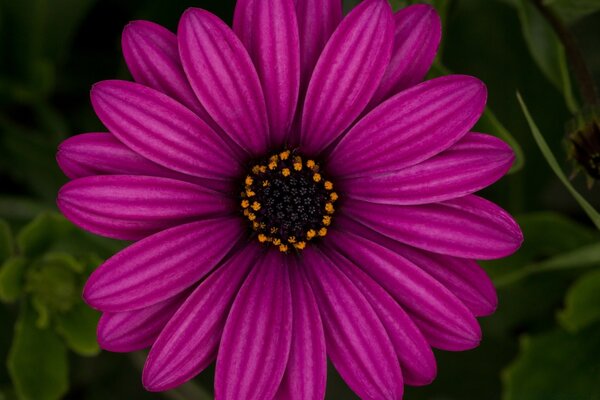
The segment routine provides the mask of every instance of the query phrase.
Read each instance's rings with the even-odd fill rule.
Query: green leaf
[[[13,239],[10,227],[4,220],[0,220],[0,264],[7,259],[13,254],[14,248]]]
[[[64,233],[71,228],[69,223],[59,215],[52,213],[42,213],[20,231],[17,236],[17,244],[20,251],[25,255],[30,257],[41,256],[51,245],[53,241],[57,239],[57,234]]]
[[[572,252],[564,253],[555,257],[550,258],[542,262],[531,264],[513,273],[505,275],[500,278],[494,279],[495,285],[500,286],[507,285],[531,275],[544,272],[553,271],[573,269],[586,268],[596,266],[600,266],[600,244],[596,244],[585,246]]]
[[[96,329],[100,314],[82,302],[79,302],[72,307],[72,309],[65,313],[57,315],[57,331],[65,340],[68,347],[75,352],[83,356],[92,356],[98,354],[100,350],[96,338]]]
[[[25,306],[15,327],[15,334],[8,358],[8,367],[10,375],[19,397],[25,400],[52,400],[61,398],[68,391],[68,362],[66,349],[61,339],[50,329],[40,329],[36,326],[34,313],[29,307]]]
[[[568,72],[567,62],[564,48],[552,28],[540,13],[530,0],[517,0],[516,4],[524,37],[533,58],[546,77],[564,96],[567,107],[571,113],[577,112],[578,106],[573,94],[570,79]]]
[[[107,258],[122,248],[124,244],[120,242],[102,238],[89,234],[77,228],[70,222],[60,214],[48,212],[40,214],[20,231],[17,236],[17,247],[21,252],[29,257],[38,257],[47,252],[61,252],[71,254],[78,257],[88,256],[91,254],[97,254],[102,257]]]
[[[519,143],[498,119],[489,107],[486,108],[477,125],[476,130],[493,135],[501,139],[511,146],[515,154],[515,161],[509,172],[509,174],[519,171],[523,166],[525,162],[525,157],[522,149]],[[440,62],[435,62],[430,71],[428,77],[433,78],[452,74],[452,72]]]
[[[600,1],[596,0],[546,0],[545,3],[550,6],[568,23],[573,23],[579,19],[596,12],[600,10]]]
[[[558,318],[563,327],[572,332],[576,332],[587,327],[593,323],[600,321],[600,270],[596,270],[587,274],[582,277],[572,285],[567,294],[565,302],[565,309],[559,313]]]
[[[82,265],[71,256],[67,254],[49,254],[34,262],[29,269],[27,274],[25,290],[31,294],[32,302],[39,314],[38,327],[47,326],[50,316],[56,313],[64,313],[70,311],[74,305],[80,302],[81,285],[79,275],[85,267]]]
[[[4,302],[14,302],[21,294],[23,290],[27,261],[21,257],[13,257],[5,261],[0,268],[0,300]]]
[[[567,178],[538,128],[530,114],[526,105],[523,99],[519,93],[516,93],[523,112],[526,118],[535,140],[544,157],[554,172],[568,190],[583,209],[598,229],[600,229],[600,215],[588,201],[576,191]]]
[[[600,380],[597,375],[600,370],[600,336],[597,331],[600,327],[597,325],[577,334],[570,334],[561,330],[557,330],[534,337],[524,337],[521,342],[520,353],[516,360],[503,373],[504,390],[503,400],[588,400],[600,398]]]

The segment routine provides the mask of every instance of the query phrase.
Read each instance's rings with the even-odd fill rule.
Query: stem
[[[213,397],[203,388],[192,381],[185,382],[186,383],[168,391],[162,392],[160,393],[168,399],[175,400],[213,400]],[[144,364],[147,354],[143,352],[136,352],[130,354],[131,361],[139,370],[143,369]]]
[[[574,74],[579,86],[581,95],[588,106],[595,106],[600,105],[600,102],[594,81],[583,56],[576,42],[575,38],[572,34],[565,26],[560,19],[551,8],[547,7],[542,0],[531,0],[542,15],[549,23],[552,27],[563,45]]]

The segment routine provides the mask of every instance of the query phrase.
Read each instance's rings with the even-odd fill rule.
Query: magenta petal
[[[87,133],[74,136],[62,142],[59,146],[56,158],[60,167],[67,176],[72,179],[97,175],[140,175],[170,178],[195,183],[201,186],[224,192],[231,192],[231,182],[222,180],[206,179],[180,173],[161,166],[139,155],[120,142],[112,135],[108,133]]]
[[[215,359],[228,312],[249,270],[253,267],[258,256],[257,246],[248,246],[231,257],[196,288],[163,330],[151,349],[144,368],[143,383],[147,390],[161,391],[173,388],[189,380],[206,368]]]
[[[375,243],[353,234],[331,231],[329,241],[337,251],[360,267],[384,288],[395,300],[399,302],[410,315],[430,344],[435,347],[446,350],[465,350],[475,347],[479,344],[481,333],[477,320],[461,301],[454,296],[450,291],[418,267],[398,254]]]
[[[318,307],[311,288],[299,265],[292,258],[288,263],[291,284],[293,319],[291,349],[285,373],[275,399],[280,400],[316,400],[323,399],[325,395],[327,372],[326,352],[323,328]]]
[[[149,21],[133,21],[126,26],[122,35],[122,42],[123,54],[130,71],[136,82],[157,90],[171,97],[203,117],[206,113],[200,104],[190,86],[180,61],[176,35],[164,27]]]
[[[241,171],[239,163],[220,136],[194,113],[173,99],[155,90],[136,83],[112,80],[99,83],[94,86],[91,93],[92,103],[98,116],[109,130],[122,142],[137,153],[163,166],[180,172],[202,177],[220,179],[237,176]]]
[[[346,196],[375,203],[405,205],[434,203],[459,197],[476,192],[490,185],[502,177],[510,168],[514,160],[514,153],[506,143],[492,136],[475,133],[470,133],[453,146],[440,154],[411,167],[378,175],[366,175],[354,179],[342,180],[339,184],[339,188]]]
[[[378,86],[389,62],[393,40],[393,23],[391,9],[386,0],[366,0],[359,4],[342,21],[327,44],[317,63],[309,84],[303,111],[301,131],[301,144],[303,151],[312,154],[317,154],[321,151],[345,130],[360,115]]]
[[[252,270],[238,294],[226,323],[218,353],[215,376],[215,397],[224,400],[254,400],[270,399],[274,397],[284,374],[289,354],[292,334],[292,311],[289,272],[283,254],[269,250]]]
[[[327,42],[335,30],[342,19],[342,1],[338,0],[295,0],[300,40],[301,82],[301,93],[306,93],[310,78],[313,72],[315,66]]]
[[[423,251],[402,244],[398,242],[394,242],[389,248],[402,255],[422,269],[447,288],[467,306],[476,317],[491,315],[495,311],[498,301],[496,292],[492,282],[483,269],[473,260],[453,257]]]
[[[405,383],[414,386],[426,385],[432,382],[436,375],[437,370],[434,354],[423,335],[400,305],[376,282],[364,272],[345,258],[333,253],[331,258],[338,266],[359,289],[368,300],[383,324],[389,336],[401,365]]]
[[[384,235],[412,246],[437,253],[472,259],[493,259],[505,257],[515,252],[521,245],[523,238],[520,228],[511,216],[495,204],[474,195],[467,196],[439,203],[411,206],[382,205],[354,200],[348,200],[344,205],[348,216]]]
[[[354,284],[341,272],[339,268],[322,254],[310,248],[303,252],[302,265],[314,292],[324,324],[327,352],[333,364],[347,384],[360,398],[373,400],[392,399],[401,399],[403,391],[403,378],[394,348],[383,325],[366,298]]]
[[[424,82],[395,96],[383,103],[368,114],[349,131],[332,151],[327,167],[330,174],[344,177],[368,175],[393,171],[417,164],[443,151],[461,139],[474,125],[484,110],[487,95],[485,86],[476,78],[458,75],[451,75]]]
[[[97,335],[99,344],[102,349],[114,352],[131,352],[141,350],[151,346],[169,320],[185,300],[189,293],[186,291],[174,297],[153,305],[141,309],[117,313],[103,313],[98,324]]]
[[[362,225],[344,217],[340,217],[336,219],[336,227],[343,231],[348,231],[386,247],[404,257],[419,267],[443,285],[465,304],[475,316],[484,316],[492,314],[496,309],[498,301],[496,291],[491,280],[483,269],[473,260],[437,254],[417,249],[386,237]]]
[[[191,183],[165,178],[142,176],[106,175],[81,178],[69,182],[60,189],[57,198],[57,204],[63,214],[75,224],[91,232],[108,237],[129,240],[136,240],[166,228],[196,219],[229,214],[233,206],[232,201],[222,194]]]
[[[193,89],[200,101],[217,124],[239,145],[253,155],[262,155],[267,149],[269,141],[269,129],[265,101],[258,75],[246,50],[241,42],[227,25],[213,14],[201,9],[189,8],[181,18],[178,30],[179,49],[183,66]]]
[[[120,312],[142,308],[155,304],[171,297],[191,286],[215,268],[239,240],[244,230],[237,218],[223,218],[195,222],[165,230],[133,244],[110,258],[92,273],[85,286],[83,296],[85,301],[91,306],[105,312]]]
[[[441,21],[435,9],[431,6],[423,4],[418,4],[401,9],[394,16],[395,29],[394,40],[394,47],[389,65],[378,89],[373,97],[371,104],[374,107],[382,101],[422,81],[431,66],[437,52],[441,37]]]
[[[233,27],[235,32],[244,44],[254,62],[262,85],[268,113],[272,145],[280,148],[286,141],[295,115],[299,91],[300,69],[300,57],[298,25],[296,23],[296,14],[293,0],[239,0],[236,5]]]

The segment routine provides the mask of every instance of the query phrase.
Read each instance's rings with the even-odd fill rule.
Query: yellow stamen
[[[271,170],[273,170],[277,167],[277,163],[276,161],[272,161],[268,164],[268,168]]]
[[[260,227],[260,224],[258,222],[254,221],[253,224],[253,229],[256,230]]]
[[[279,246],[281,244],[281,240],[278,238],[274,238],[273,240],[273,244],[277,246]]]
[[[320,174],[319,173],[315,173],[313,176],[313,180],[316,182],[320,182],[322,178]]]
[[[294,243],[294,247],[297,249],[302,250],[306,247],[306,242],[305,242],[301,241],[303,242],[299,242],[295,244]]]
[[[243,212],[244,216],[248,216],[250,212],[249,209],[244,209]]]
[[[300,162],[295,162],[293,165],[294,169],[297,171],[301,171],[302,169],[302,163]]]
[[[273,227],[270,229],[270,233],[273,234],[277,232],[277,228],[276,227]]]
[[[326,203],[325,207],[325,211],[330,214],[332,214],[334,212],[334,208],[332,204],[330,203]]]
[[[314,229],[310,229],[307,233],[307,235],[306,235],[308,240],[309,240],[315,237],[317,233]]]
[[[336,201],[337,201],[339,197],[337,193],[336,192],[332,192],[331,194],[330,192],[330,197],[331,201],[335,202]]]
[[[325,181],[324,184],[324,188],[327,190],[332,190],[333,188],[333,183],[329,181]]]
[[[252,177],[251,176],[247,176],[245,180],[245,184],[248,186],[252,185],[254,181]]]
[[[288,238],[288,242],[293,244],[294,242],[295,244],[296,240],[295,236],[291,236]]]
[[[249,202],[247,199],[245,199],[241,201],[241,206],[244,208],[248,208],[250,203]]]
[[[258,165],[256,165],[252,167],[252,172],[253,174],[258,175],[258,174],[260,170],[260,166]]]
[[[288,250],[288,246],[284,244],[280,244],[282,245],[279,245],[279,250],[282,252],[287,252]]]
[[[270,184],[271,183],[267,180],[265,180],[262,182],[262,186],[265,187],[269,186]]]
[[[320,229],[318,233],[320,237],[323,237],[327,235],[327,228],[324,227]]]
[[[267,167],[263,165],[259,167],[259,171],[262,173],[265,173],[267,169]]]
[[[258,237],[259,242],[262,243],[266,242],[268,240],[267,236],[263,234],[259,234]]]
[[[259,202],[255,201],[254,201],[252,205],[252,209],[255,211],[259,211],[261,208],[261,204]]]
[[[306,165],[307,167],[311,169],[315,167],[316,165],[315,161],[313,160],[307,160]]]
[[[253,190],[247,189],[246,191],[246,195],[247,197],[251,197],[255,196],[255,192],[251,191]]]
[[[290,176],[291,172],[289,168],[283,168],[281,172],[284,177],[286,177]]]
[[[279,156],[281,159],[282,160],[286,160],[288,159],[291,152],[288,150],[287,150],[280,153]]]
[[[256,215],[253,213],[249,213],[248,218],[250,221],[254,221],[256,219]]]
[[[331,216],[324,216],[322,221],[323,225],[328,226],[331,224]]]

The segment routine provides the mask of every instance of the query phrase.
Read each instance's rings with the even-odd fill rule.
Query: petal
[[[194,113],[173,99],[155,90],[135,83],[122,81],[105,81],[95,85],[91,93],[92,103],[97,115],[108,129],[125,145],[141,155],[163,166],[176,171],[202,177],[220,179],[237,176],[241,171],[239,163],[234,157],[227,144],[203,121]]]
[[[300,42],[301,82],[301,94],[305,93],[315,66],[326,44],[342,19],[343,14],[342,9],[342,1],[338,0],[295,0],[298,23]]]
[[[133,240],[139,239],[164,229],[200,218],[230,214],[234,206],[231,200],[222,194],[191,183],[165,178],[142,176],[106,175],[81,178],[69,182],[60,189],[57,199],[58,207],[65,216],[75,224],[93,233],[118,239]]]
[[[390,59],[393,42],[393,21],[390,5],[384,0],[366,0],[359,4],[341,23],[334,33],[320,56],[309,84],[303,111],[301,131],[301,145],[304,152],[311,154],[317,154],[321,151],[346,129],[361,113],[371,98],[379,84]]]
[[[266,152],[269,141],[269,130],[265,102],[258,75],[244,46],[229,27],[216,16],[204,10],[191,8],[182,15],[179,25],[178,35],[180,54],[183,66],[193,89],[200,101],[214,120],[236,143],[253,155],[261,155]]]
[[[176,35],[167,29],[153,22],[140,20],[131,22],[123,29],[122,40],[123,54],[129,70],[136,82],[157,90],[175,99],[203,118],[207,113],[200,104],[191,88],[181,65]]]
[[[306,249],[302,255],[302,265],[314,292],[324,324],[327,352],[333,364],[349,387],[362,399],[380,400],[402,398],[403,386],[403,379],[393,346],[383,325],[368,301],[353,283],[341,272],[339,268],[322,254],[312,249]]]
[[[523,238],[520,228],[511,216],[495,204],[474,195],[469,195],[464,197],[433,204],[409,206],[382,205],[353,200],[348,200],[344,205],[345,209],[350,217],[386,236],[412,246],[437,253],[472,259],[493,259],[505,257],[515,252],[521,245]]]
[[[492,136],[475,133],[470,133],[447,150],[414,166],[380,175],[367,175],[340,181],[339,188],[346,196],[375,203],[405,205],[434,203],[459,197],[476,192],[492,184],[508,172],[514,160],[514,153],[506,143]]]
[[[71,179],[97,175],[143,175],[170,178],[195,183],[201,186],[224,192],[231,192],[231,182],[222,180],[200,178],[177,172],[161,166],[143,157],[130,149],[119,141],[112,135],[108,133],[87,133],[74,136],[63,141],[59,146],[56,158],[61,170]]]
[[[282,147],[289,133],[294,117],[298,100],[300,73],[300,60],[299,37],[295,6],[293,0],[241,0],[236,3],[235,15],[233,25],[234,30],[247,49],[254,63],[263,88],[269,121],[272,143],[276,147]]]
[[[284,376],[275,399],[282,400],[294,399],[299,400],[316,400],[323,399],[325,395],[327,368],[325,341],[322,323],[318,307],[311,288],[295,259],[289,259],[287,267],[289,268],[292,298],[293,321],[292,330],[292,339],[290,353]]]
[[[136,310],[117,313],[103,313],[98,324],[97,334],[99,346],[105,350],[115,352],[131,352],[141,350],[150,347],[156,339],[169,320],[185,300],[189,294],[187,291],[176,296],[151,306]]]
[[[481,332],[477,321],[471,312],[446,288],[422,270],[401,256],[373,242],[350,233],[336,231],[331,231],[328,242],[332,247],[327,250],[338,252],[359,266],[384,288],[391,296],[403,306],[426,338],[430,345],[445,350],[466,350],[477,346],[480,340]]]
[[[379,87],[370,103],[373,107],[392,96],[422,81],[431,66],[439,47],[441,36],[441,20],[433,6],[422,4],[418,4],[401,9],[394,16],[395,29],[394,40],[394,46],[391,60]]]
[[[91,306],[104,312],[122,312],[147,307],[169,298],[193,285],[217,266],[242,236],[244,230],[238,218],[222,218],[195,222],[165,230],[133,244],[110,258],[92,273],[84,288],[83,298]]]
[[[173,388],[189,380],[206,368],[216,357],[218,347],[228,313],[240,287],[258,257],[258,246],[247,246],[230,258],[195,289],[162,331],[149,353],[143,372],[143,383],[146,389],[152,391],[161,391]]]
[[[217,359],[215,377],[215,397],[224,400],[251,399],[270,399],[274,397],[284,374],[290,349],[292,333],[292,311],[289,274],[283,254],[270,250],[253,269],[240,290],[227,319]]]
[[[401,365],[405,383],[415,386],[427,385],[432,382],[437,372],[434,354],[423,335],[403,309],[384,289],[369,276],[348,260],[332,252],[331,258],[336,264],[358,288],[368,300],[384,326],[389,336]]]
[[[473,260],[432,253],[411,247],[386,237],[362,225],[344,217],[338,217],[336,221],[336,227],[343,231],[353,232],[358,235],[388,248],[415,264],[443,285],[465,304],[475,316],[484,316],[492,314],[496,309],[498,301],[496,291],[491,280],[483,269]]]
[[[473,77],[456,75],[451,75],[424,82],[393,97],[382,104],[368,114],[353,127],[342,139],[333,150],[327,164],[328,173],[344,177],[368,175],[393,171],[417,164],[445,150],[462,138],[473,126],[484,110],[486,99],[486,89],[482,82]]]

